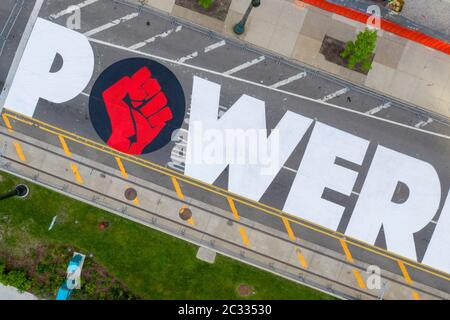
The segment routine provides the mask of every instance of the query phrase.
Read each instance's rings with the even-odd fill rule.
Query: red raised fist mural
[[[122,152],[136,155],[153,151],[159,149],[169,142],[172,132],[180,127],[184,118],[185,106],[184,95],[180,84],[173,74],[166,67],[152,60],[137,58],[121,61],[111,66],[102,73],[94,85],[89,106],[91,119],[95,129],[102,139],[111,147]]]

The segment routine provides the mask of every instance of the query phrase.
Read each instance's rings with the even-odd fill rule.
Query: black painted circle
[[[152,75],[158,82],[168,101],[167,106],[169,106],[173,116],[171,120],[166,122],[165,126],[162,130],[143,150],[141,154],[149,153],[157,150],[168,144],[171,140],[172,133],[181,127],[184,119],[186,106],[184,93],[180,83],[172,71],[163,65],[153,60],[142,58],[130,58],[116,62],[103,71],[97,79],[92,88],[89,100],[89,112],[91,122],[95,130],[102,140],[106,143],[112,134],[112,128],[110,119],[102,96],[103,92],[124,77],[130,77],[143,67],[147,67],[150,71]]]

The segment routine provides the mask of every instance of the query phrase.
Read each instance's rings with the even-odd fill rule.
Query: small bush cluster
[[[215,1],[213,0],[198,0],[198,4],[204,8],[205,9],[209,9],[213,3]]]
[[[5,266],[6,265],[0,264],[0,283],[11,286],[16,287],[21,293],[30,289],[32,285],[32,279],[28,278],[25,272],[21,270],[14,270],[7,272],[6,273]]]

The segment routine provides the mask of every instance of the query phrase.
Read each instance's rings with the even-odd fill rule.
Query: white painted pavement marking
[[[36,0],[33,8],[30,14],[21,38],[18,45],[17,49],[7,75],[2,92],[0,94],[0,113],[1,113],[7,98],[12,83],[20,62],[22,58],[22,56],[32,32],[34,25],[38,18],[40,10],[43,4],[44,0]]]
[[[166,38],[168,36],[174,32],[178,32],[182,30],[182,26],[180,25],[175,28],[154,36],[146,40],[135,44],[129,47],[129,49],[134,50],[136,50],[144,46],[153,42],[159,38],[160,39]]]
[[[346,93],[349,91],[349,88],[344,88],[340,90],[339,90],[324,97],[318,100],[325,102],[337,97]]]
[[[250,67],[264,60],[265,60],[265,56],[261,56],[251,61],[249,61],[236,67],[224,72],[225,75],[231,75],[237,72]]]
[[[189,60],[194,58],[198,56],[198,51],[196,51],[186,56],[179,58],[177,61],[182,63]]]
[[[294,97],[328,106],[328,107],[363,116],[374,119],[374,120],[387,123],[412,130],[439,137],[450,140],[450,136],[433,132],[418,128],[405,124],[396,122],[388,119],[382,118],[359,111],[350,109],[312,98],[291,92],[276,88],[272,88],[269,86],[259,83],[244,79],[231,75],[200,67],[184,63],[180,63],[175,60],[160,56],[132,49],[93,38],[88,38],[91,42],[108,47],[120,50],[127,51],[131,53],[138,54],[155,59],[175,64],[200,71],[205,72],[244,83],[252,85],[285,94]]]
[[[53,227],[55,223],[57,216],[54,216],[48,229],[49,232]]]
[[[69,7],[55,14],[50,15],[50,18],[55,19],[56,19],[62,16],[73,12],[73,7],[77,7],[80,9],[87,6],[99,1],[100,0],[87,0],[78,4],[69,6]]]
[[[204,48],[204,53],[208,53],[209,52],[225,45],[226,43],[226,41],[224,40],[217,42],[208,46]]]
[[[132,13],[125,16],[121,18],[119,18],[108,23],[93,29],[84,33],[85,36],[88,37],[108,29],[112,27],[116,26],[123,22],[125,22],[134,18],[138,16],[139,13],[135,12],[137,13]]]
[[[427,118],[429,119],[425,121],[421,121],[419,122],[414,126],[417,128],[422,128],[428,124],[429,124],[434,121],[433,120],[432,118]]]
[[[386,102],[388,103],[385,103],[366,112],[366,114],[371,115],[375,114],[381,111],[381,110],[389,108],[392,105],[391,102]]]
[[[278,88],[280,87],[288,84],[299,79],[300,79],[304,78],[307,74],[306,72],[302,72],[300,73],[295,75],[288,78],[284,80],[282,80],[270,86],[272,88]]]
[[[297,170],[290,168],[286,166],[284,166],[281,168],[289,171],[290,171],[294,173],[297,173]]]
[[[204,53],[207,53],[225,45],[226,44],[225,40],[223,40],[218,42],[217,42],[206,47],[203,50]],[[189,60],[194,58],[198,56],[200,52],[196,51],[186,56],[182,57],[177,60],[178,62],[182,63]]]

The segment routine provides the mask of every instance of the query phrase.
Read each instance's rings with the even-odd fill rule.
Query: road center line
[[[375,114],[381,111],[381,110],[389,108],[392,105],[391,102],[386,102],[388,103],[384,103],[384,104],[374,108],[366,112],[366,114],[371,115]]]
[[[288,84],[294,81],[304,78],[307,74],[306,72],[302,72],[300,73],[295,75],[288,78],[284,80],[282,80],[270,86],[272,88],[277,88]]]
[[[349,90],[349,88],[343,88],[320,99],[318,100],[325,102],[335,98],[348,92]]]
[[[76,7],[78,7],[78,9],[88,6],[100,0],[87,0],[78,4],[69,6],[69,7],[55,14],[50,15],[50,18],[55,19],[56,19],[62,16],[73,12],[73,8]]]
[[[129,49],[134,50],[136,50],[140,48],[157,40],[158,38],[161,39],[165,38],[174,32],[178,32],[182,30],[182,26],[181,25],[173,29],[171,29],[167,31],[154,36],[146,40],[135,44],[129,47]]]
[[[136,13],[129,14],[127,15],[112,21],[108,23],[93,29],[84,33],[85,36],[88,37],[103,31],[127,21],[132,19],[138,16],[140,14],[136,12]]]
[[[250,67],[264,60],[265,60],[265,56],[260,56],[260,57],[242,64],[225,72],[223,74],[230,75],[240,71]]]

